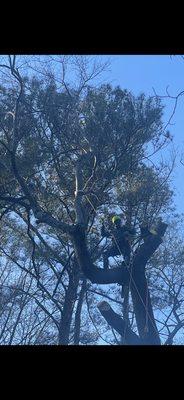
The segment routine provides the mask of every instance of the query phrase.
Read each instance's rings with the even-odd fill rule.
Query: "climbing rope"
[[[145,309],[146,313],[146,318],[145,327],[144,329],[145,333],[148,332],[148,316],[151,322],[154,329],[157,333],[157,329],[156,329],[151,317],[148,311],[148,287],[147,285],[146,298],[146,306],[141,296],[134,279],[133,280],[132,273],[133,263],[131,263],[132,265],[131,271],[130,273],[130,269],[127,264],[125,260],[124,262],[125,266],[127,269],[130,276],[129,285],[129,289],[130,291],[131,282],[133,282],[134,286],[141,301]],[[112,236],[115,242],[122,257],[124,257],[118,244],[116,239],[113,234]]]
[[[144,329],[145,333],[148,333],[148,312],[146,313],[146,317],[145,328]],[[148,285],[147,283],[146,292],[146,308],[148,311]]]
[[[134,263],[130,262],[130,277],[128,287],[128,301],[129,299],[129,294],[131,286],[132,274],[133,264]],[[127,318],[125,320],[125,326],[123,338],[124,344],[126,340],[126,334],[128,326],[128,322],[129,322]],[[127,307],[129,306],[129,302],[126,306]]]
[[[148,287],[147,285],[146,298],[146,306],[141,296],[134,279],[133,278],[132,273],[133,263],[130,264],[132,264],[131,269],[128,267],[128,265],[124,259],[124,264],[127,269],[130,276],[129,285],[129,289],[130,291],[131,283],[132,281],[134,285],[134,286],[141,301],[145,310],[146,314],[146,319],[144,331],[145,331],[146,334],[148,331],[148,316],[149,318],[151,323],[156,333],[158,334],[157,330],[148,311]],[[112,235],[112,237],[115,242],[121,256],[124,258],[124,257],[120,248],[114,235]],[[93,209],[96,215],[98,213],[90,200],[88,196],[84,196],[88,199],[87,200]],[[136,244],[138,242],[137,240]],[[126,329],[127,331],[127,326]],[[124,335],[125,337],[125,334]]]

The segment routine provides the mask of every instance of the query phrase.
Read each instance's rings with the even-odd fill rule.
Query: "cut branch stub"
[[[97,308],[98,306],[99,310],[103,312],[103,311],[107,311],[110,310],[110,305],[105,301],[101,301],[103,302],[98,303]]]
[[[106,301],[102,301],[97,306],[100,312],[110,326],[117,331],[120,335],[124,337],[126,344],[131,345],[141,345],[142,343],[141,339],[133,332],[127,324],[111,307]]]

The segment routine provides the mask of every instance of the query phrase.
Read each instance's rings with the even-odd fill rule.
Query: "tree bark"
[[[79,296],[79,298],[76,310],[75,317],[74,334],[74,345],[79,345],[80,339],[80,334],[81,318],[81,314],[84,297],[84,296],[86,292],[87,285],[87,281],[88,280],[84,279]]]
[[[145,274],[145,268],[148,261],[158,247],[162,242],[162,237],[166,230],[167,224],[161,222],[157,229],[157,235],[152,236],[148,237],[145,241],[140,247],[137,253],[135,253],[135,257],[133,261],[132,272],[130,276],[130,285],[132,298],[139,335],[142,340],[144,344],[153,345],[161,345],[159,335],[155,321],[151,302],[150,295]]]
[[[112,326],[122,337],[126,332],[126,343],[129,345],[139,345],[143,344],[141,340],[138,335],[135,334],[121,317],[116,313],[113,310],[107,302],[103,301],[98,304],[98,306],[99,310],[109,325]]]
[[[161,344],[157,328],[154,317],[150,296],[146,278],[143,272],[138,275],[133,273],[134,282],[131,282],[131,292],[137,326],[139,335],[143,342],[143,344],[154,345],[159,345]]]
[[[147,238],[135,254],[131,270],[127,268],[119,268],[108,270],[98,269],[91,261],[90,255],[87,248],[84,228],[79,225],[75,227],[75,233],[73,236],[74,247],[77,260],[83,272],[87,278],[91,280],[92,283],[102,283],[100,284],[117,283],[126,285],[130,285],[130,287],[135,314],[140,339],[142,344],[157,345],[161,344],[153,313],[149,291],[145,274],[145,269],[147,262],[162,242],[162,237],[167,227],[166,223],[161,223],[157,229],[158,235],[153,235]],[[124,327],[126,322],[121,320],[121,328],[124,335],[125,332]],[[112,318],[108,320],[114,323],[114,319]],[[112,312],[105,317],[105,318],[110,315],[112,317]],[[116,329],[114,325],[112,326]]]
[[[72,272],[73,273],[69,273],[69,284],[66,292],[63,310],[60,322],[59,329],[58,344],[61,345],[68,345],[69,343],[69,339],[70,331],[72,316],[73,308],[76,300],[77,294],[77,290],[79,282],[79,278],[78,267],[74,261],[74,266]]]
[[[129,325],[129,286],[124,286],[123,291],[124,300],[123,303],[123,319],[127,328]],[[127,344],[126,335],[126,328],[125,331],[121,338],[121,342],[124,346],[125,345]]]
[[[89,252],[87,248],[85,233],[85,229],[79,225],[75,225],[75,232],[72,234],[73,242],[76,258],[81,269],[85,276],[93,283],[105,284],[114,283],[124,284],[128,283],[129,277],[128,271],[124,268],[117,268],[105,270],[97,267],[92,263],[91,258]]]

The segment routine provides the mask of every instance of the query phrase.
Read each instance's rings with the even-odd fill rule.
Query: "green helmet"
[[[118,216],[113,216],[112,218],[112,222],[113,224],[117,222],[117,221],[121,221],[121,218]]]

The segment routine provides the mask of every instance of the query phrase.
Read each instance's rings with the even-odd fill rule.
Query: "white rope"
[[[146,301],[146,305],[145,305],[141,295],[140,294],[134,279],[133,280],[132,273],[133,264],[132,262],[131,274],[125,259],[124,262],[124,263],[127,269],[130,276],[129,285],[129,289],[130,291],[131,282],[133,282],[134,286],[141,301],[145,309],[146,313],[146,319],[145,328],[145,332],[148,332],[148,318],[149,316],[152,325],[156,333],[158,334],[157,330],[148,311],[148,285],[147,288]],[[116,239],[113,234],[112,236],[119,250],[120,254],[124,258],[124,257],[120,248],[116,240]],[[87,195],[86,197],[87,199],[94,211],[97,215],[97,212],[91,201],[89,199]]]
[[[148,315],[149,317],[153,327],[156,332],[157,333],[158,333],[156,328],[148,311],[148,287],[147,287],[146,306],[145,305],[141,295],[140,294],[134,279],[133,279],[132,275],[132,271],[131,270],[131,275],[127,264],[124,260],[124,262],[126,267],[128,271],[130,276],[130,281],[128,282],[131,282],[132,281],[138,294],[141,301],[145,309],[146,313],[146,321],[148,324]],[[119,246],[114,236],[112,235],[117,246],[121,255],[123,256],[123,255]],[[146,329],[146,325],[145,323],[145,327]],[[147,327],[147,331],[148,333],[148,329]],[[133,262],[132,265],[133,267]]]

